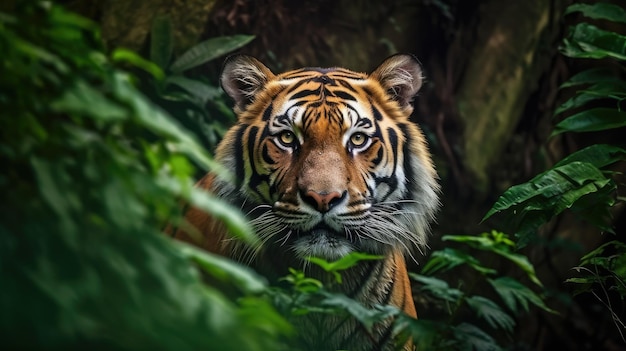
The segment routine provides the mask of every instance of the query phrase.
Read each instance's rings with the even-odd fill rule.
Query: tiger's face
[[[237,56],[227,61],[222,78],[222,87],[235,100],[239,123],[228,131],[216,153],[219,160],[236,175],[237,184],[217,181],[218,194],[246,211],[262,243],[260,251],[279,252],[301,258],[316,256],[334,260],[354,251],[382,254],[398,249],[405,252],[425,245],[429,223],[438,205],[436,175],[421,130],[408,119],[412,111],[411,102],[422,84],[421,70],[417,61],[410,55],[396,55],[388,59],[369,75],[340,68],[305,68],[276,75],[253,57]],[[240,249],[250,260],[259,252]]]

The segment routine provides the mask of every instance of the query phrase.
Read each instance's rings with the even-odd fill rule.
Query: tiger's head
[[[407,251],[425,246],[429,224],[438,206],[438,189],[437,178],[423,134],[408,118],[413,110],[411,103],[423,83],[422,72],[418,61],[411,55],[396,55],[387,59],[369,75],[340,68],[305,68],[274,75],[264,64],[249,56],[233,56],[226,61],[221,79],[222,88],[234,99],[238,123],[227,132],[216,153],[216,158],[236,175],[236,183],[217,181],[215,189],[219,195],[246,211],[262,243],[259,250],[248,250],[238,246],[243,260],[251,260],[261,252],[277,252],[300,259],[311,256],[334,260],[354,251],[381,254],[394,250]]]

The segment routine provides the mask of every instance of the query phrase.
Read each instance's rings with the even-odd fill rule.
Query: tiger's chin
[[[296,239],[293,243],[293,248],[298,258],[303,259],[310,257],[319,257],[331,261],[337,260],[353,252],[365,252],[374,253],[379,250],[374,249],[371,244],[367,246],[367,240],[361,240],[358,244],[349,240],[343,233],[339,233],[331,229],[323,228],[315,228]]]

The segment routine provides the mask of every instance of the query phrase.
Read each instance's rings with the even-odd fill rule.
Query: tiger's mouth
[[[325,236],[331,238],[345,238],[345,234],[343,231],[339,231],[331,228],[331,227],[324,223],[320,223],[309,230],[302,233],[301,232],[301,236],[315,236],[313,237],[321,236]]]
[[[317,225],[309,230],[300,232],[298,237],[295,241],[293,247],[298,256],[302,258],[313,256],[320,257],[327,259],[338,259],[346,255],[351,252],[355,251],[356,247],[348,238],[345,232],[336,230],[327,225],[322,223]]]

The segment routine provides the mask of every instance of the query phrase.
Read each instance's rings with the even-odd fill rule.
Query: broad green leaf
[[[465,297],[465,301],[476,314],[480,318],[482,318],[487,321],[490,326],[495,329],[503,329],[511,333],[516,324],[514,319],[500,308],[496,303],[491,300],[481,296]]]
[[[612,213],[613,207],[616,203],[615,195],[617,187],[614,181],[609,178],[606,185],[586,195],[577,201],[575,205],[572,209],[575,215],[587,221],[604,232],[610,233],[614,233],[613,228]]]
[[[509,209],[517,205],[521,205],[530,200],[536,198],[543,200],[535,204],[541,206],[537,209],[547,208],[540,205],[547,199],[555,197],[557,201],[561,201],[559,208],[570,206],[575,199],[569,198],[567,202],[563,202],[565,195],[571,191],[575,192],[588,184],[594,184],[598,189],[607,184],[608,179],[596,167],[591,164],[583,162],[573,162],[557,167],[551,169],[538,175],[526,183],[514,186],[510,188],[502,195],[488,212],[483,219],[484,220],[498,212]]]
[[[581,72],[573,76],[567,81],[560,86],[559,89],[580,85],[585,84],[592,84],[604,82],[616,82],[621,81],[619,77],[614,70],[612,70],[606,67],[596,67],[598,68],[589,69]]]
[[[211,214],[211,216],[222,221],[227,226],[229,233],[239,239],[243,240],[247,244],[256,248],[260,243],[258,238],[241,212],[236,208],[228,204],[223,200],[210,195],[206,192],[199,189],[193,189],[190,194],[189,200],[192,205]]]
[[[555,110],[554,115],[557,115],[566,111],[580,107],[592,101],[598,100],[613,99],[617,100],[616,104],[625,99],[626,99],[626,82],[622,81],[614,81],[610,82],[603,82],[599,83],[580,91],[574,96],[565,102]]]
[[[196,263],[205,271],[209,273],[215,278],[225,282],[232,283],[239,288],[242,292],[250,294],[259,294],[265,291],[267,287],[267,283],[264,277],[259,275],[251,269],[236,262],[200,249],[194,246],[178,241],[171,242],[177,247],[182,255]]]
[[[579,23],[571,29],[569,36],[563,41],[564,46],[560,48],[562,53],[568,57],[579,58],[585,58],[600,59],[610,57],[620,60],[626,60],[626,37],[611,31],[606,31],[587,23]]]
[[[118,48],[113,51],[111,59],[115,62],[119,62],[128,63],[145,71],[151,74],[155,79],[160,80],[164,79],[165,75],[162,69],[156,64],[152,62],[145,59],[135,52],[127,49],[122,48]]]
[[[554,167],[559,167],[574,162],[581,162],[588,163],[600,169],[610,165],[616,162],[626,160],[626,149],[611,145],[605,144],[595,144],[575,152],[559,161]]]
[[[154,20],[151,28],[150,43],[150,60],[159,66],[162,70],[166,70],[167,67],[171,58],[173,47],[173,37],[172,24],[169,16],[165,15],[163,16],[157,16]]]
[[[626,11],[621,7],[617,5],[600,2],[593,4],[583,4],[579,3],[568,6],[565,12],[565,15],[577,12],[581,13],[588,18],[606,20],[619,23],[626,23]]]
[[[254,36],[246,35],[235,35],[233,36],[226,36],[209,39],[196,45],[184,53],[170,66],[170,70],[175,73],[180,73],[203,64],[237,49],[245,45],[254,39]]]
[[[500,277],[495,279],[488,279],[488,281],[502,299],[506,305],[512,312],[517,313],[519,312],[518,305],[522,307],[524,311],[528,312],[529,308],[529,303],[538,307],[545,311],[554,313],[556,312],[547,307],[541,297],[524,285],[515,279],[510,277]]]
[[[566,132],[584,132],[599,131],[618,128],[626,126],[626,113],[612,108],[593,108],[573,115],[565,119],[557,124],[551,136],[554,136]]]
[[[444,249],[433,252],[428,261],[422,269],[421,274],[432,275],[440,271],[444,272],[460,265],[465,264],[484,275],[494,274],[498,272],[495,270],[481,265],[478,259],[471,255],[453,248],[444,248]]]

